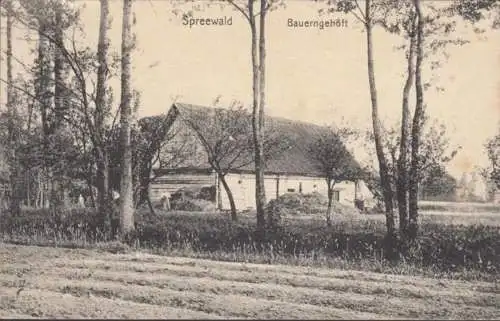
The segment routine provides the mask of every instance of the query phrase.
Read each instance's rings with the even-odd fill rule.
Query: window
[[[287,189],[287,193],[288,192],[292,193],[295,192],[295,189],[291,188]]]
[[[340,192],[338,191],[333,191],[333,200],[338,202],[340,199]]]

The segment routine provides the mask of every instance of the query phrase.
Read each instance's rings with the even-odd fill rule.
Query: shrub
[[[178,190],[173,193],[170,198],[171,202],[175,202],[179,199],[199,199],[209,201],[215,201],[215,186],[205,186],[203,187],[196,187],[182,188]]]
[[[199,199],[181,199],[176,201],[171,204],[173,210],[181,211],[194,212],[211,212],[215,211],[215,204],[209,201],[207,201]]]
[[[177,191],[172,194],[170,198],[170,202],[172,210],[185,211],[197,211],[195,212],[204,211],[202,212],[211,211],[215,211],[215,203],[213,202],[215,195],[212,186],[208,187],[202,187],[184,188]]]
[[[282,216],[294,215],[309,214],[314,214],[322,212],[326,207],[326,200],[321,194],[317,193],[308,194],[292,193],[287,193],[282,195],[275,199],[270,200],[270,201],[267,205],[266,210],[271,212],[276,213]]]
[[[339,203],[335,202],[332,204],[332,208],[333,218],[335,218],[335,215],[345,216],[349,217],[356,216],[360,215],[362,213],[357,208]]]
[[[280,196],[276,199],[272,199],[267,205],[266,209],[283,217],[294,215],[314,215],[319,214],[323,215],[326,211],[328,203],[328,198],[317,192],[307,194],[295,193],[287,193]],[[333,215],[344,216],[352,216],[360,214],[359,210],[352,206],[348,206],[337,202],[333,202],[332,207],[332,211]]]
[[[84,230],[89,237],[95,237],[100,231],[101,219],[95,210],[84,208],[71,208],[63,211],[55,213],[48,209],[23,209],[20,217],[13,217],[7,214],[3,218],[5,223],[2,226],[2,230],[7,232],[20,231],[25,231],[27,232],[44,230],[49,231],[57,231],[69,237],[70,231],[80,230]]]
[[[211,212],[215,211],[215,203],[201,199],[178,199],[171,203],[172,210],[184,211],[201,212]]]

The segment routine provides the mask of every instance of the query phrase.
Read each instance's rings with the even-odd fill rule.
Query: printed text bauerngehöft
[[[328,28],[343,28],[348,27],[348,20],[344,18],[326,19],[319,19],[315,20],[311,19],[308,20],[304,19],[298,19],[288,18],[287,21],[287,26],[290,28],[317,28],[321,30]]]

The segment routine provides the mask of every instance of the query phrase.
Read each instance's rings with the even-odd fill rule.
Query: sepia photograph
[[[0,0],[0,319],[426,319],[500,319],[500,0]]]

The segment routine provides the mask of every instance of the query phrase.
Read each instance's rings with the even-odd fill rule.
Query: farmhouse
[[[208,122],[215,108],[205,107],[179,103],[175,103],[170,109],[167,116],[173,121],[170,131],[175,131],[175,139],[170,143],[170,147],[181,144],[188,147],[185,158],[180,162],[169,168],[157,168],[153,170],[156,177],[150,187],[150,195],[152,202],[157,201],[167,192],[171,194],[179,189],[193,187],[205,187],[214,190],[212,200],[219,209],[230,209],[229,202],[227,195],[221,185],[219,177],[209,164],[207,154],[197,133],[186,119],[194,113],[206,118]],[[275,198],[286,193],[308,193],[317,192],[327,195],[327,184],[321,173],[311,160],[307,147],[324,128],[320,126],[308,123],[273,117],[266,117],[266,127],[272,128],[273,133],[279,133],[279,137],[286,138],[287,147],[266,160],[265,175],[264,179],[266,196],[268,200]],[[242,165],[228,170],[225,179],[231,190],[238,210],[251,209],[255,207],[255,188],[254,163],[250,161]],[[363,181],[342,181],[335,184],[333,196],[335,201],[351,206],[355,206],[355,199],[369,201],[373,198],[371,193]],[[166,147],[167,152],[161,152],[162,158],[171,159],[175,156],[168,153],[173,149]]]

